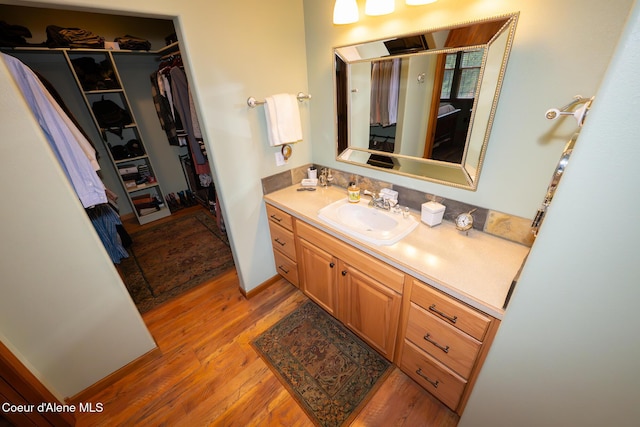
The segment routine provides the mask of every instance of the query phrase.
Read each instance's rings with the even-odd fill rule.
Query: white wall
[[[487,426],[504,427],[573,426],[588,427],[604,426],[629,427],[638,425],[640,418],[640,341],[638,337],[640,289],[640,271],[637,247],[640,240],[638,184],[640,177],[637,160],[640,156],[638,109],[640,105],[640,80],[636,71],[640,65],[640,8],[637,3],[599,93],[598,101],[591,110],[536,242],[532,250],[503,322],[460,423],[460,427]]]
[[[426,6],[406,6],[403,1],[396,1],[396,13],[380,17],[369,17],[364,14],[364,1],[359,1],[360,21],[354,24],[338,26],[332,24],[333,1],[304,0],[310,91],[316,93],[311,111],[314,162],[366,175],[371,173],[368,169],[335,162],[335,136],[333,111],[332,48],[375,39],[520,11],[520,17],[478,189],[472,192],[380,172],[376,177],[390,182],[448,198],[532,219],[543,198],[553,170],[566,142],[576,126],[575,121],[550,122],[543,116],[547,109],[564,105],[577,94],[588,96],[594,95],[600,83],[632,1],[570,0],[561,1],[543,0],[442,0]]]
[[[3,241],[2,309],[0,331],[1,338],[60,398],[72,395],[147,351],[150,340],[121,282],[88,221],[73,203],[74,196],[51,155],[44,151],[44,141],[29,122],[29,132],[18,132],[26,119],[10,122],[14,115],[28,116],[24,109],[16,110],[15,90],[3,70],[0,79],[9,95],[0,99],[1,123],[4,129],[1,162],[3,196],[8,203],[2,203],[3,222],[0,230],[21,245],[17,250]],[[297,144],[287,167],[276,167],[274,154],[279,149],[268,146],[263,107],[249,109],[245,101],[250,95],[262,100],[270,94],[307,92],[305,39],[301,1],[292,0],[228,2],[159,0],[154,2],[139,0],[81,1],[45,0],[37,3],[41,7],[65,6],[90,11],[102,11],[166,18],[176,17],[177,30],[185,48],[186,70],[195,89],[196,101],[213,164],[241,284],[247,290],[251,290],[275,274],[265,210],[262,198],[261,178],[311,161],[308,102],[300,104],[305,142]],[[34,305],[30,296],[39,293],[55,299],[55,303],[47,306]],[[47,322],[19,323],[26,317],[33,316],[44,310]],[[88,331],[101,332],[105,342],[120,338],[109,350]],[[83,244],[76,249],[82,256],[77,259],[75,250],[62,251],[79,240]],[[23,272],[19,267],[32,265],[37,260],[38,270]],[[137,328],[142,328],[143,338],[132,339]],[[26,1],[7,1],[3,3],[30,6]],[[68,322],[78,310],[79,322]],[[51,281],[62,282],[62,287],[50,287]],[[42,223],[43,216],[52,218],[53,223]],[[98,357],[88,349],[94,344]],[[22,142],[23,146],[16,150],[14,144]],[[61,365],[59,355],[68,361]],[[54,349],[43,346],[54,342]]]

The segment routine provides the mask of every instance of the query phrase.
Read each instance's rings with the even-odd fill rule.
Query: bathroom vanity
[[[266,195],[265,199],[277,271],[325,310],[343,323],[384,356],[455,412],[461,414],[503,315],[508,292],[529,248],[476,230],[459,232],[452,223],[446,221],[433,228],[421,223],[400,241],[389,245],[376,245],[356,237],[322,220],[318,214],[321,209],[347,197],[346,190],[339,187],[318,188],[314,191],[298,191],[296,185]],[[417,212],[410,212],[411,219],[406,219],[398,213],[398,221],[420,220]],[[359,203],[366,206],[368,198]]]

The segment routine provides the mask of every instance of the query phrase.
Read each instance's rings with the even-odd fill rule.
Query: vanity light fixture
[[[357,22],[359,19],[359,15],[358,6],[355,0],[336,0],[334,7],[333,18],[333,23],[338,25],[343,24],[348,24]]]
[[[411,6],[420,5],[424,5],[436,2],[438,0],[405,0],[406,4]]]
[[[356,23],[359,19],[359,14],[358,5],[356,0],[336,0],[334,5],[333,18],[333,23],[337,25]],[[395,0],[366,0],[365,7],[365,15],[376,16],[389,14],[395,11]],[[424,5],[436,2],[438,0],[405,0],[407,5],[412,6]]]
[[[365,15],[375,16],[384,15],[392,13],[395,9],[395,0],[366,0],[365,9]]]

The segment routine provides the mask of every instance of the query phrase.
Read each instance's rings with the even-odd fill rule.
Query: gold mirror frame
[[[334,88],[335,100],[337,161],[416,178],[473,191],[477,188],[502,84],[515,33],[519,12],[507,15],[432,29],[424,32],[409,34],[334,48]],[[360,107],[354,107],[354,97],[367,91],[359,91],[359,83],[354,82],[355,67],[366,67],[375,62],[392,58],[399,58],[405,61],[427,56],[444,58],[447,53],[484,49],[479,75],[460,163],[454,163],[405,154],[394,148],[392,152],[372,149],[370,144],[371,134],[358,136],[357,130],[369,125],[369,117],[363,118]],[[381,43],[413,37],[421,37],[428,41],[427,48],[414,53],[389,53],[371,56],[361,53],[378,49]],[[427,107],[411,114],[419,118],[406,128],[419,127],[425,129],[435,123],[437,112]],[[432,93],[437,92],[433,97],[439,99],[441,83],[432,83]],[[446,40],[442,46],[429,47],[435,40]],[[493,28],[498,27],[491,33],[479,34],[483,28]],[[416,76],[419,83],[424,83],[425,73]],[[400,88],[407,88],[408,83],[403,80],[400,84]],[[398,112],[398,125],[405,119]],[[420,143],[419,138],[413,138],[412,144]],[[376,159],[383,157],[383,167]],[[436,129],[429,127],[432,135]],[[429,129],[422,134],[429,135]]]

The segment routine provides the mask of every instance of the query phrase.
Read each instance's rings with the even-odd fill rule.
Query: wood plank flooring
[[[313,426],[309,418],[250,345],[251,340],[308,299],[303,293],[283,279],[248,300],[240,293],[237,273],[233,270],[184,294],[145,314],[143,318],[161,351],[161,355],[104,389],[97,392],[84,402],[103,403],[103,413],[76,413],[78,426],[286,426]],[[351,425],[356,426],[422,426],[455,427],[459,418],[395,367],[392,372]]]

